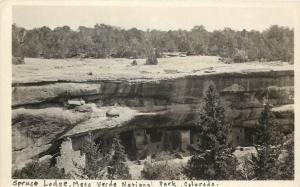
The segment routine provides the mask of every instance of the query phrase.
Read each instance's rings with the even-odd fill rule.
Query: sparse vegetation
[[[295,169],[294,168],[295,163],[294,154],[294,137],[293,134],[283,147],[283,151],[282,152],[286,151],[287,155],[288,156],[284,157],[283,161],[280,162],[278,168],[277,166],[278,175],[278,179],[289,180],[293,180],[294,178]]]
[[[56,168],[58,167],[50,166],[50,163],[46,162],[40,162],[33,160],[35,161],[29,162],[31,163],[26,164],[26,166],[20,170],[13,171],[12,178],[17,179],[67,179],[70,177],[64,173],[63,170]]]
[[[177,166],[172,166],[166,161],[162,163],[154,162],[146,162],[142,171],[142,179],[149,180],[179,180],[181,175],[181,168],[175,167]]]

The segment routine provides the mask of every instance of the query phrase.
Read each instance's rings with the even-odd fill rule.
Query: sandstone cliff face
[[[139,112],[156,114],[148,116],[140,116],[126,122],[125,126],[110,126],[111,129],[121,128],[152,127],[179,125],[188,125],[201,108],[203,93],[208,84],[214,83],[221,97],[221,101],[225,108],[226,112],[227,120],[235,126],[250,127],[254,127],[256,124],[263,107],[264,97],[268,96],[271,102],[275,107],[294,103],[294,73],[291,69],[286,71],[249,72],[237,73],[224,73],[209,75],[197,75],[149,81],[135,80],[125,80],[121,81],[111,80],[76,82],[52,82],[39,84],[39,83],[13,85],[12,101],[13,113],[12,119],[13,139],[13,162],[18,165],[43,153],[48,150],[52,143],[62,136],[70,129],[85,123],[90,120],[94,110],[79,110],[66,108],[63,103],[69,99],[74,98],[81,98],[90,103],[94,103],[97,107],[117,105],[131,108]],[[288,128],[293,126],[293,119],[289,116],[285,118],[278,113],[279,118],[284,119],[290,119],[280,121]]]
[[[122,106],[134,107],[145,112],[149,112],[159,110],[166,110],[185,113],[191,110],[196,110],[201,103],[201,99],[204,91],[208,84],[214,83],[221,96],[222,101],[228,112],[229,118],[253,119],[260,111],[255,111],[254,108],[261,108],[263,103],[263,98],[268,95],[271,102],[274,106],[284,105],[293,103],[293,94],[294,76],[293,71],[272,71],[270,72],[232,73],[219,74],[217,75],[193,76],[189,76],[173,79],[165,79],[158,81],[106,81],[78,83],[53,83],[40,85],[18,86],[13,86],[13,107],[25,106],[36,108],[42,107],[43,105],[60,104],[71,98],[82,98],[86,101],[96,103],[100,106],[109,106],[117,103]]]
[[[15,106],[33,104],[37,104],[45,102],[50,102],[53,100],[60,98],[65,98],[76,97],[91,95],[100,94],[100,85],[91,84],[61,83],[53,83],[55,84],[37,85],[39,84],[32,86],[17,86],[13,87],[12,100],[12,105]]]
[[[27,109],[21,108],[13,110],[12,117],[12,133],[13,169],[21,168],[28,162],[32,159],[36,159],[40,156],[49,149],[56,139],[65,132],[73,127],[77,124],[88,119],[90,114],[85,112],[78,112],[66,110],[56,107],[48,107],[50,108],[38,109]]]

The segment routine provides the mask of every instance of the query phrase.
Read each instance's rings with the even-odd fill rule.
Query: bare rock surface
[[[122,128],[127,124],[126,128],[143,127],[149,126],[154,127],[191,124],[194,118],[201,110],[203,94],[205,89],[211,82],[215,84],[218,91],[228,119],[235,125],[249,127],[255,126],[263,108],[263,99],[267,92],[277,117],[285,124],[293,124],[293,109],[289,106],[294,103],[294,77],[293,64],[272,62],[266,63],[253,62],[237,64],[225,64],[218,61],[216,57],[191,57],[185,57],[158,59],[159,63],[154,66],[144,65],[145,59],[137,59],[137,65],[131,66],[131,59],[86,59],[82,60],[76,59],[25,59],[26,64],[13,65],[12,104],[13,165],[20,166],[50,149],[53,142],[63,137],[78,135],[92,131]],[[63,107],[63,103],[71,99],[83,99],[86,104],[72,108]],[[113,106],[116,102],[119,106]],[[109,113],[115,115],[105,115]]]
[[[100,92],[100,86],[102,85],[96,84],[64,83],[55,83],[57,84],[30,86],[23,86],[13,87],[12,102],[13,106],[28,104],[41,103],[41,102],[50,101],[56,98],[60,98],[65,97],[65,98],[72,97],[90,95],[99,94]]]
[[[86,112],[75,112],[70,110],[66,110],[62,108],[58,108],[50,107],[51,108],[39,109],[26,109],[22,108],[13,110],[12,117],[12,138],[13,160],[13,168],[21,167],[30,160],[34,158],[38,158],[39,154],[40,154],[46,151],[50,148],[52,143],[63,133],[77,124],[90,118],[90,113]]]
[[[64,134],[63,137],[66,137],[74,135],[78,135],[83,133],[90,132],[96,130],[115,128],[123,126],[124,124],[134,118],[139,113],[135,110],[131,109],[127,107],[119,107],[115,106],[111,107],[98,107],[94,104],[90,104],[91,108],[92,108],[92,112],[89,120],[87,120],[77,125]],[[113,110],[114,112],[118,112],[119,116],[116,116],[110,117],[106,115],[107,111]]]
[[[137,59],[137,66],[131,66],[131,59],[86,59],[82,60],[78,59],[47,59],[25,58],[26,63],[18,66],[13,65],[13,84],[31,83],[40,82],[55,82],[59,81],[80,82],[103,80],[141,80],[145,81],[150,80],[155,80],[170,79],[192,75],[201,75],[227,73],[240,73],[247,74],[253,72],[267,72],[274,71],[293,70],[293,66],[287,63],[269,62],[254,62],[231,64],[225,64],[219,61],[218,57],[208,56],[188,56],[184,58],[180,57],[164,58],[158,59],[159,63],[154,66],[148,65],[144,65],[146,59]],[[207,70],[213,69],[214,71],[210,73],[204,72]],[[168,71],[172,67],[172,74]]]

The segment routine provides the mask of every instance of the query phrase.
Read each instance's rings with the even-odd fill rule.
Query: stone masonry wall
[[[81,155],[80,151],[74,151],[72,146],[72,142],[70,138],[66,139],[68,140],[62,142],[61,146],[60,151],[61,156],[57,157],[57,167],[63,169],[64,169],[65,173],[70,175],[75,178],[76,176],[76,174],[80,174],[80,172],[78,168],[84,168],[86,160],[85,155]]]

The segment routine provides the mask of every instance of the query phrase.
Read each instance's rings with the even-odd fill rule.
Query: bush
[[[46,162],[43,162],[41,163],[37,161],[33,161],[29,163],[25,165],[25,167],[20,170],[16,170],[12,175],[12,178],[17,179],[66,179],[70,178],[69,176],[64,173],[62,169],[58,169],[57,167],[51,166],[50,167],[50,163]]]
[[[132,66],[136,66],[137,65],[137,61],[135,60],[133,60],[131,64]]]
[[[142,173],[142,179],[149,180],[179,180],[181,175],[181,168],[174,166],[169,165],[167,161],[163,163],[154,162],[154,163],[145,162],[144,167],[141,173]]]
[[[227,58],[221,57],[223,58],[219,58],[220,61],[226,64],[230,64],[233,63],[233,59],[231,58]]]
[[[244,50],[235,49],[233,54],[232,57],[233,62],[238,63],[240,63],[248,61],[248,57],[246,51]]]
[[[170,160],[175,158],[175,156],[171,154],[172,153],[165,151],[161,151],[163,152],[159,152],[155,154],[152,154],[156,156],[151,157],[156,161],[161,161]]]

